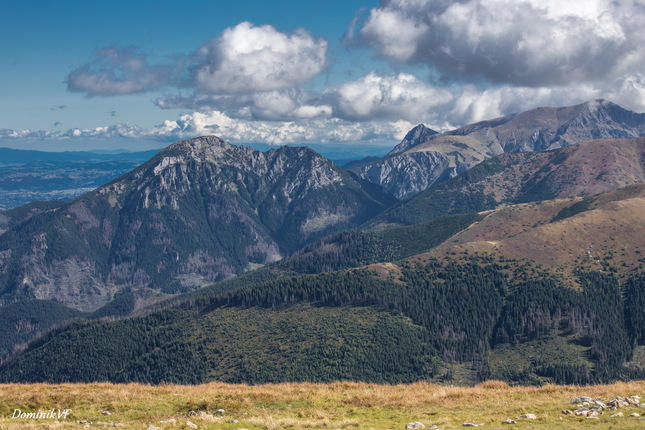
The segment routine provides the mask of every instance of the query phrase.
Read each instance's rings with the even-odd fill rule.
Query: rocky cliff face
[[[503,153],[542,151],[557,149],[593,139],[618,139],[645,136],[645,114],[634,113],[605,100],[597,100],[571,107],[539,108],[508,117],[478,122],[442,134],[426,133],[421,126],[415,127],[396,148],[380,160],[352,169],[360,176],[381,185],[399,198],[409,197],[474,166],[482,161]],[[430,154],[425,163],[420,163],[420,155],[408,157],[412,154]],[[415,172],[409,176],[408,171]]]
[[[109,302],[117,292],[124,289],[151,288],[165,292],[181,291],[230,277],[261,265],[278,260],[304,244],[331,232],[354,227],[385,208],[392,200],[371,184],[354,177],[310,149],[285,147],[265,152],[231,145],[213,136],[175,143],[135,170],[87,195],[53,210],[34,215],[25,222],[8,229],[0,238],[0,290],[5,301],[26,297],[59,301],[81,310],[93,310]]]
[[[359,176],[381,186],[391,194],[400,199],[419,193],[434,184],[449,179],[466,170],[467,165],[451,160],[450,156],[434,151],[424,151],[422,152],[406,152],[382,159],[376,162],[353,169]]]
[[[348,167],[362,178],[379,185],[399,199],[418,193],[426,189],[436,182],[452,177],[464,170],[464,166],[456,165],[449,156],[437,151],[412,152],[411,150],[426,142],[439,133],[420,124],[411,130],[400,143],[385,156],[370,163],[363,163],[355,167]]]

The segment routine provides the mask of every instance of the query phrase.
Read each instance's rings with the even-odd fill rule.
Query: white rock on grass
[[[186,424],[186,426],[190,427],[191,429],[196,430],[198,429],[198,426],[190,421],[187,421]]]
[[[405,429],[423,429],[426,427],[423,423],[419,422],[409,422],[405,427]]]
[[[587,402],[591,402],[594,400],[590,397],[586,396],[580,396],[573,398],[571,401],[572,404],[577,404]]]
[[[640,396],[630,396],[632,397],[627,397],[625,400],[630,404],[634,405],[638,405],[640,402]]]
[[[533,420],[537,419],[537,418],[535,414],[524,414],[520,416],[517,418],[524,419],[529,419]]]

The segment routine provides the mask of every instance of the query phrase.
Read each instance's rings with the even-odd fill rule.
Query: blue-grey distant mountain
[[[551,150],[594,139],[619,139],[645,136],[645,114],[634,113],[606,100],[596,100],[575,106],[538,108],[515,115],[471,124],[442,134],[426,133],[422,126],[417,127],[391,152],[380,160],[353,168],[358,175],[384,187],[387,191],[399,198],[409,197],[465,171],[484,160],[503,153],[540,151]]]
[[[72,163],[105,162],[127,161],[138,160],[142,162],[152,157],[159,150],[155,150],[136,152],[109,152],[75,151],[53,152],[29,150],[6,148],[0,147],[0,166],[35,165],[46,163],[54,164],[59,163],[65,164]]]
[[[133,171],[100,188],[60,207],[33,215],[26,221],[10,228],[0,236],[0,293],[6,301],[21,298],[55,300],[81,310],[94,310],[111,301],[115,293],[124,289],[149,288],[165,292],[186,290],[229,277],[280,259],[305,244],[332,232],[355,227],[386,208],[394,200],[374,185],[358,178],[306,147],[281,147],[263,153],[244,146],[233,146],[216,137],[203,137],[173,144]]]

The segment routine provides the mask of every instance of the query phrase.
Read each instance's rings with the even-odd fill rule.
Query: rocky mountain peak
[[[203,136],[174,143],[158,153],[159,156],[177,156],[182,155],[188,158],[202,158],[210,156],[221,156],[222,153],[234,147],[234,146],[222,139],[216,136]]]
[[[350,168],[361,177],[383,186],[386,190],[399,198],[408,197],[435,184],[451,178],[486,159],[505,153],[544,151],[553,150],[595,139],[625,139],[645,136],[645,114],[632,112],[602,98],[573,106],[559,107],[542,107],[516,114],[482,121],[439,134],[421,125],[412,129],[401,143],[382,159]]]
[[[190,289],[228,278],[279,259],[306,244],[332,232],[355,228],[392,203],[392,198],[370,184],[355,177],[311,149],[300,147],[282,147],[263,152],[248,147],[231,145],[218,137],[208,136],[174,143],[133,171],[96,190],[51,211],[34,215],[34,223],[13,226],[10,220],[0,219],[0,227],[7,230],[0,238],[0,298],[16,294],[45,300],[54,299],[81,310],[94,310],[112,300],[114,290],[151,288],[164,292],[173,292]]]
[[[426,142],[431,136],[438,134],[438,132],[427,127],[423,124],[419,124],[408,132],[402,141],[391,151],[386,155],[392,155],[396,154],[401,153],[421,144]]]

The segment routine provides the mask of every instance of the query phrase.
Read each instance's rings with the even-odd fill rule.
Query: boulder
[[[593,401],[594,400],[590,397],[586,396],[580,396],[573,398],[571,401],[572,404],[576,404],[580,403],[589,402],[589,403]]]

